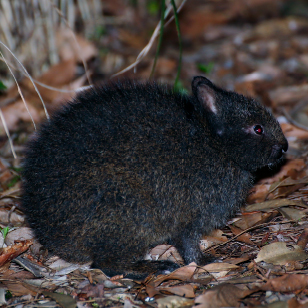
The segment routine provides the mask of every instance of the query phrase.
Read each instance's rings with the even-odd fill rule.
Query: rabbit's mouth
[[[276,144],[272,147],[272,151],[270,157],[270,159],[280,159],[287,150],[288,148],[288,142],[286,141],[282,144]]]

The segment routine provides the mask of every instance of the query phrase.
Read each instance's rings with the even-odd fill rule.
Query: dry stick
[[[27,76],[29,78],[33,85],[42,103],[47,119],[49,120],[50,118],[48,113],[44,102],[31,76],[23,65],[13,53],[0,39],[0,44],[4,46],[11,54],[23,69]],[[36,127],[33,120],[31,115],[26,105],[27,110],[29,113],[33,123],[35,127],[36,129]],[[7,63],[2,54],[1,52],[1,55],[4,61]],[[9,66],[8,67],[12,75],[14,76]],[[14,78],[16,83],[17,83],[15,76]],[[19,93],[21,94],[21,90]],[[23,100],[25,104],[26,104],[24,100]],[[19,86],[18,89],[20,90]],[[23,97],[22,94],[21,96]]]
[[[24,102],[26,109],[29,114],[35,129],[36,131],[36,125],[32,116],[29,110],[26,102],[23,95],[18,83],[15,76],[10,67],[8,63],[4,57],[1,51],[0,50],[0,54],[3,60],[6,64],[11,74],[12,75],[17,87],[19,93],[23,102]],[[2,43],[1,40],[0,43]]]
[[[272,224],[276,224],[280,223],[283,224],[293,222],[297,222],[294,220],[290,220],[283,222],[279,222],[275,223],[271,222],[258,225],[250,227],[236,235],[227,241],[223,243],[208,247],[203,251],[205,252],[211,249],[215,249],[216,248],[224,245],[234,240],[241,235],[247,232],[260,227],[264,227]]]
[[[92,88],[92,86],[84,86],[79,88],[75,90],[62,89],[50,86],[39,81],[33,78],[32,79],[34,83],[39,85],[42,87],[53,91],[65,93],[74,93],[80,91],[86,90],[90,88]],[[6,64],[10,66],[12,68],[20,72],[22,75],[27,76],[20,68],[16,67],[10,62],[7,60],[6,59]],[[10,103],[11,98],[10,100],[9,98],[7,103],[5,99],[5,105]],[[3,58],[0,58],[0,62],[1,61],[5,62]],[[2,105],[2,100],[0,103],[0,107],[4,107]],[[14,101],[16,98],[13,99],[13,100]]]
[[[50,0],[52,5],[56,11],[63,20],[66,25],[71,31],[73,38],[76,44],[77,50],[78,48],[80,58],[83,64],[85,71],[89,84],[92,84],[91,78],[89,74],[87,65],[82,54],[80,46],[73,31],[65,17],[62,13],[55,5],[52,1],[53,0]]]
[[[0,50],[0,54],[3,60],[6,64],[9,70],[12,75],[15,82],[17,86],[18,91],[25,105],[26,109],[29,114],[35,129],[36,131],[36,125],[32,116],[29,110],[22,93],[18,83],[11,69],[3,55],[1,51]],[[14,158],[15,158],[16,160],[17,156],[15,152],[12,140],[8,129],[4,118],[2,110],[0,108],[0,117],[4,127],[6,134],[8,138],[12,153]],[[2,44],[11,52],[1,41],[0,42]],[[48,112],[46,115],[48,116]]]
[[[6,133],[8,138],[11,149],[14,159],[18,158],[17,157],[16,153],[15,152],[13,144],[11,139],[10,134],[5,121],[1,108],[0,111],[0,117],[4,127]]]
[[[135,62],[130,65],[126,68],[117,73],[112,75],[111,77],[114,77],[124,73],[133,68],[136,68],[137,64],[139,64],[146,55],[147,55],[159,33],[161,25],[161,22],[159,22],[155,29],[153,34],[151,37],[149,42],[143,49],[139,54]],[[167,17],[169,13],[172,9],[172,5],[170,4],[166,10],[165,13],[165,18]],[[179,13],[182,8],[187,0],[183,0],[180,6],[178,7],[177,12]],[[172,20],[174,19],[174,14],[165,24],[165,26],[169,25]]]

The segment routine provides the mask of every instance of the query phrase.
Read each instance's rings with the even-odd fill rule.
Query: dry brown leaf
[[[28,249],[31,244],[32,246],[32,240],[28,240],[24,241],[20,241],[19,243],[3,248],[0,249],[0,266],[2,266],[6,263],[12,260],[22,253]]]
[[[211,263],[201,267],[198,270],[198,275],[204,276],[205,272],[207,274],[208,278],[213,278],[217,279],[225,276],[231,271],[239,269],[239,266],[238,266],[234,264],[223,262],[225,263]]]
[[[218,229],[214,229],[210,234],[210,235],[203,236],[200,243],[201,249],[206,249],[214,245],[215,245],[227,242],[228,240],[228,238],[227,237],[223,235],[223,231]]]
[[[287,308],[307,308],[307,302],[301,303],[301,300],[300,299],[296,300],[298,299],[294,297],[292,298],[287,301],[287,306],[288,304]]]
[[[250,190],[249,195],[247,199],[247,203],[251,204],[254,203],[263,202],[266,198],[268,196],[268,192],[270,187],[270,184],[257,184]]]
[[[229,258],[224,260],[225,263],[235,264],[236,265],[241,263],[244,262],[248,261],[250,259],[247,255],[246,257],[234,258]]]
[[[166,297],[165,297],[157,299],[157,302],[158,308],[168,308],[179,307],[177,308],[186,307],[190,307],[192,306],[194,301],[191,299],[189,299],[177,296],[168,296]]]
[[[305,249],[306,246],[308,242],[308,228],[305,228],[303,232],[301,234],[299,238],[298,237],[297,245],[303,249]]]
[[[307,97],[308,93],[308,87],[307,83],[302,85],[292,86],[276,88],[270,91],[269,92],[269,96],[271,100],[274,107],[276,107],[280,105],[285,105],[289,103],[295,103]]]
[[[184,285],[167,287],[159,287],[157,288],[161,291],[166,291],[176,295],[184,297],[193,298],[195,295],[194,289],[192,285],[188,284]]]
[[[77,72],[76,61],[73,59],[68,59],[70,60],[63,61],[50,67],[45,73],[38,77],[36,79],[40,82],[48,86],[57,88],[62,89],[62,87],[69,84],[75,77]],[[36,84],[37,88],[39,91],[44,101],[51,102],[56,99],[59,94],[59,92],[49,89],[44,87],[39,84]],[[23,91],[26,91],[28,97],[32,97],[37,99],[37,95],[33,86],[32,82],[28,79],[24,79],[21,84]],[[57,76],[57,78],[54,77]]]
[[[245,213],[245,215],[242,215],[240,219],[235,222],[234,221],[234,225],[242,230],[245,230],[249,228],[259,222],[262,218],[262,213],[260,212],[256,212],[258,213],[248,213],[250,214]],[[246,206],[245,210],[246,212],[246,208],[247,208]]]
[[[302,290],[308,287],[308,276],[305,274],[288,274],[277,278],[269,279],[265,284],[260,287],[262,290],[266,290],[278,292],[293,292],[298,290]]]
[[[19,123],[20,121],[31,122],[31,118],[22,100],[20,99],[13,104],[8,105],[2,108],[2,110],[6,125],[7,126],[9,131],[13,131],[18,129],[19,127]],[[33,119],[36,124],[43,118],[45,114],[41,111],[43,110],[38,110],[28,102],[32,102],[31,98],[26,98],[26,102],[30,113]],[[0,134],[3,135],[5,134],[5,130],[3,125],[1,121],[0,128]]]
[[[245,213],[247,212],[242,213],[242,217],[235,222],[234,221],[234,225],[242,230],[245,230],[252,227],[253,226],[265,223],[271,220],[276,216],[278,212],[277,212],[271,211],[273,212],[265,213],[257,212],[253,212]]]
[[[284,242],[277,242],[264,246],[259,252],[255,261],[256,262],[264,261],[276,265],[285,265],[287,262],[297,260],[302,261],[308,258],[308,254],[300,247],[297,245],[288,245]]]
[[[238,241],[239,241],[243,242],[247,244],[254,245],[254,244],[250,239],[251,237],[252,236],[247,233],[243,233],[245,234],[242,234],[235,239]],[[234,227],[236,226],[229,225],[229,227],[234,235],[237,235],[241,233],[242,231],[241,229]]]
[[[174,262],[183,262],[183,260],[182,258],[174,246],[170,245],[156,245],[149,253],[149,255],[152,257],[149,259],[156,260],[160,259],[162,260],[166,260],[166,259],[170,260]]]
[[[292,193],[297,191],[302,188],[306,186],[307,185],[303,183],[301,184],[286,186],[282,186],[276,189],[275,190],[274,192],[269,194],[268,199],[272,199],[285,198],[292,194]]]
[[[307,139],[308,137],[308,131],[301,129],[297,127],[292,124],[288,123],[281,123],[281,127],[284,133],[287,138],[291,137],[295,137],[299,139]]]
[[[161,284],[163,281],[168,280],[175,280],[188,281],[191,279],[195,272],[197,268],[197,264],[193,262],[190,264],[180,268],[171,273],[167,275],[159,275],[153,282],[153,284],[155,287]]]
[[[305,176],[305,177],[298,179],[287,178],[281,181],[273,183],[270,187],[269,192],[272,192],[279,187],[284,187],[296,185],[301,184],[308,184],[308,176]]]
[[[286,199],[274,199],[276,200],[271,200],[263,202],[250,205],[248,205],[245,207],[245,211],[249,212],[254,211],[264,211],[274,209],[285,206],[298,206],[302,207],[307,208],[307,205],[301,201],[292,200]]]
[[[262,178],[259,182],[258,180],[258,184],[262,184],[267,183],[271,184],[275,182],[279,182],[282,179],[286,177],[290,177],[293,179],[297,179],[301,177],[305,176],[305,171],[303,174],[302,170],[306,168],[306,164],[304,160],[305,159],[287,159],[285,163],[280,169],[278,173],[277,173],[273,176],[265,178]],[[287,126],[284,126],[285,122],[281,124],[282,128]]]
[[[193,286],[189,284],[183,285],[173,286],[167,287],[169,286],[155,287],[149,283],[146,287],[146,293],[147,293],[149,297],[153,297],[156,295],[161,294],[165,294],[165,292],[180,296],[185,297],[193,298],[195,295]]]
[[[297,208],[286,207],[283,207],[278,209],[278,211],[286,218],[290,220],[294,220],[296,221],[300,220],[305,217],[306,217],[306,214],[304,210],[296,209]]]
[[[85,294],[85,296],[83,296],[87,298],[91,297],[100,298],[104,296],[104,284],[99,284],[100,283],[96,284],[90,284],[84,287],[81,291],[81,293]]]
[[[240,305],[239,300],[249,295],[256,291],[250,290],[242,290],[233,285],[229,284],[222,284],[216,287],[215,287],[201,295],[196,298],[194,308],[206,308],[229,307],[237,307]]]
[[[98,55],[98,51],[94,44],[77,34],[72,32],[70,29],[66,28],[66,29],[63,28],[57,32],[56,37],[56,46],[60,57],[62,61],[69,60],[73,60],[76,62],[83,60],[86,62],[92,58],[96,57]]]
[[[199,268],[199,272],[203,270],[204,270],[207,272],[216,272],[227,271],[234,270],[239,268],[239,266],[233,264],[227,263],[212,263],[208,264]]]
[[[15,296],[19,296],[31,294],[32,296],[36,296],[39,292],[40,294],[40,289],[21,282],[3,281],[2,282],[2,286],[6,288]]]
[[[12,270],[9,269],[4,272],[1,273],[1,278],[5,280],[11,280],[9,281],[17,280],[32,279],[36,277],[30,272],[25,270],[23,270],[16,272],[13,270]]]
[[[85,77],[81,76],[78,81],[74,81],[77,74],[77,66],[82,56],[83,60],[87,61],[92,58],[97,56],[97,50],[92,43],[77,35],[75,35],[80,47],[77,46],[74,38],[70,30],[63,30],[58,34],[57,39],[58,45],[63,49],[59,50],[62,61],[59,63],[50,67],[48,71],[35,79],[44,84],[56,88],[70,90],[68,93],[59,92],[49,89],[38,84],[36,85],[48,110],[53,103],[52,108],[69,99],[74,95],[74,91],[84,83]],[[2,108],[3,115],[7,126],[10,131],[18,130],[21,121],[26,122],[31,122],[31,118],[22,100],[18,99]],[[29,110],[34,121],[37,123],[46,117],[41,101],[36,92],[31,81],[25,77],[20,83],[21,89]],[[14,85],[8,92],[5,100],[12,98],[19,97],[17,87]],[[4,128],[0,127],[0,134],[5,134]]]

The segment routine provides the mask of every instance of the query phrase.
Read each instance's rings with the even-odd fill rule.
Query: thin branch
[[[137,64],[139,64],[148,53],[157,37],[160,30],[161,22],[159,22],[155,29],[153,34],[151,37],[149,42],[143,49],[139,54],[135,62],[130,65],[126,68],[117,73],[112,75],[111,77],[114,77],[124,73],[128,71],[133,68],[136,68]],[[170,4],[166,10],[165,14],[165,18],[167,17],[169,13],[172,9],[172,5]],[[182,8],[186,2],[188,0],[183,0],[177,11],[179,13]],[[165,23],[165,27],[170,24],[173,19],[174,19],[174,15],[170,17],[170,19]]]

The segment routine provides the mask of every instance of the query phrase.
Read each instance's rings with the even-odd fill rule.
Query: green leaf
[[[12,298],[12,294],[8,289],[5,294],[5,299],[8,300]]]
[[[197,64],[197,68],[202,72],[206,74],[208,74],[212,72],[214,65],[214,63],[212,62],[207,63],[209,64]]]
[[[2,90],[6,90],[7,88],[1,80],[0,81],[0,92]]]
[[[11,228],[7,227],[1,228],[0,226],[0,230],[2,234],[4,239],[5,239],[10,229]]]
[[[147,5],[147,9],[149,13],[149,14],[154,15],[156,15],[159,11],[159,1],[155,0],[151,0],[153,1],[149,1]]]
[[[14,176],[8,184],[7,183],[8,188],[12,187],[20,180],[20,176],[16,175],[17,176]]]

